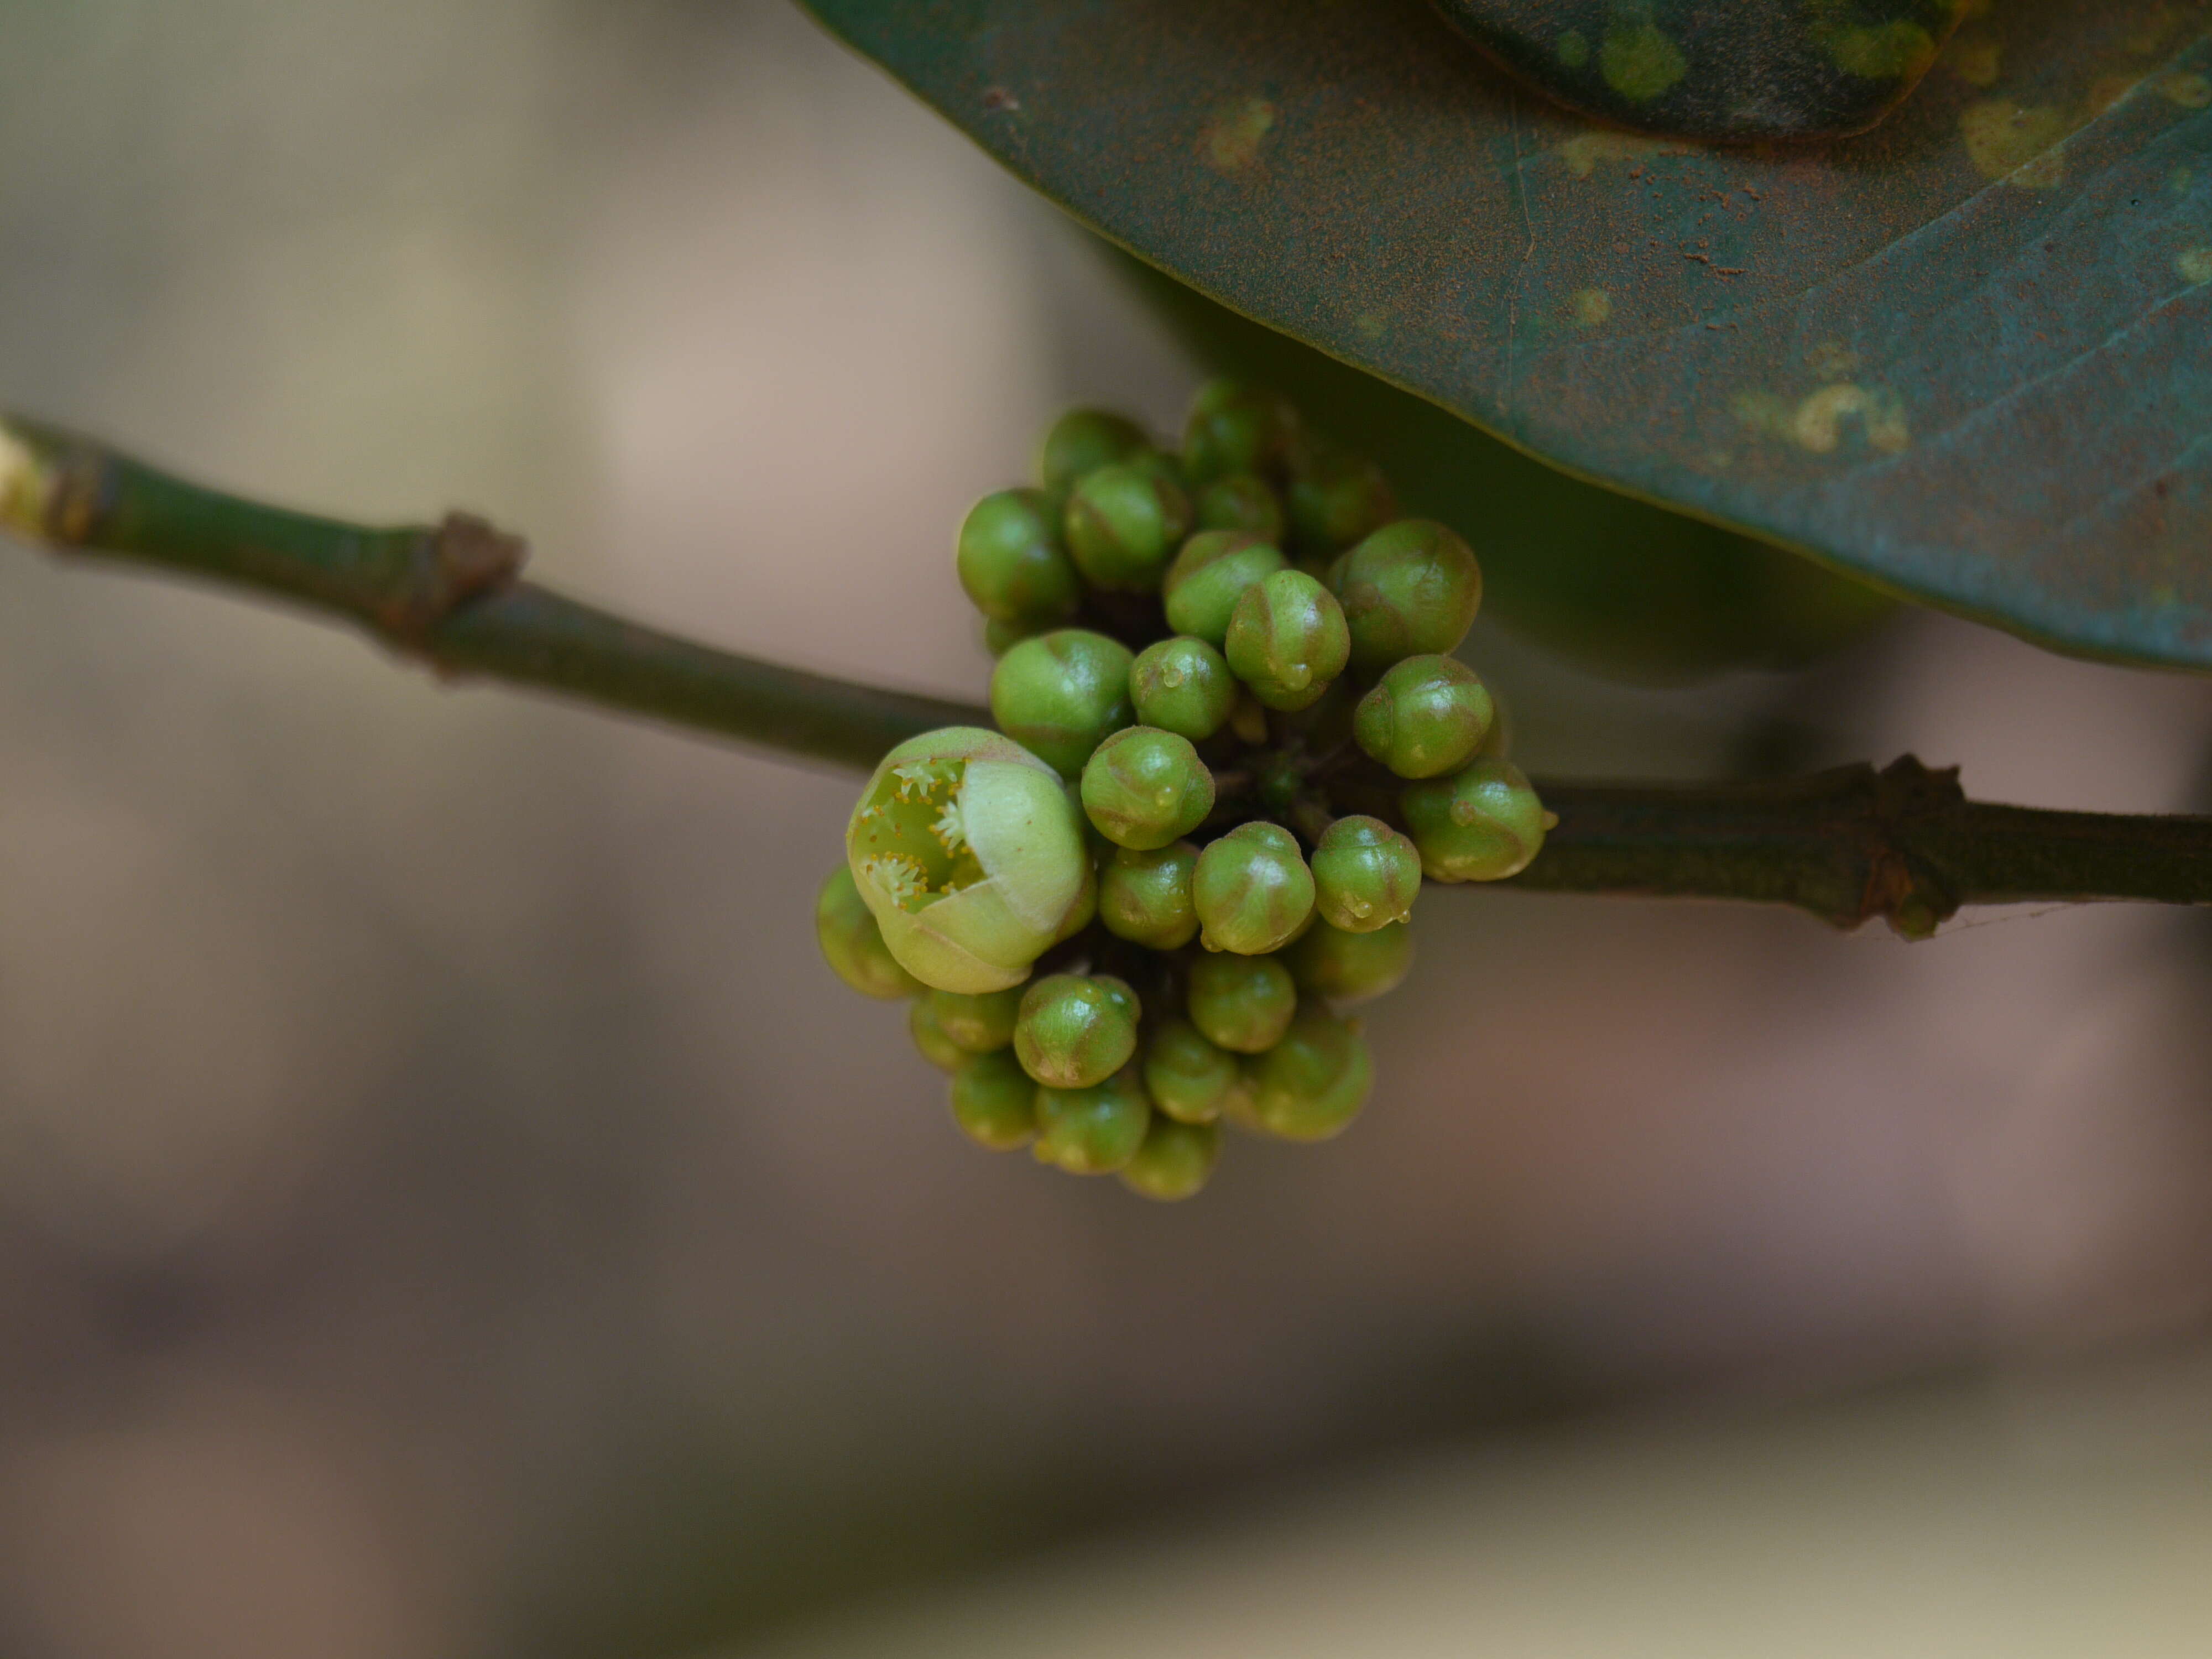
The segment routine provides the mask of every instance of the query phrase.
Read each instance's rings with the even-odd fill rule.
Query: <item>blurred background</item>
[[[1413,979],[1371,1012],[1382,1081],[1356,1132],[1323,1149],[1236,1144],[1203,1200],[1169,1210],[969,1147],[894,1008],[859,1002],[817,961],[810,915],[856,781],[495,690],[442,689],[333,630],[202,592],[0,549],[0,1650],[15,1659],[741,1654],[2177,1653],[2212,1648],[2212,927],[2152,908],[1978,913],[1924,946],[1757,910],[1457,891],[1428,901]],[[1071,400],[1121,404],[1173,430],[1197,373],[1059,218],[781,0],[0,0],[0,398],[240,490],[372,520],[476,507],[531,534],[546,580],[743,650],[953,696],[980,696],[988,668],[948,556],[966,502],[1021,475],[1040,423]],[[1993,799],[2122,811],[2203,808],[2212,702],[2203,683],[2069,663],[1966,623],[1912,614],[1813,672],[1656,692],[1607,684],[1480,624],[1468,650],[1513,706],[1520,758],[1539,775],[1700,776],[1917,752]]]

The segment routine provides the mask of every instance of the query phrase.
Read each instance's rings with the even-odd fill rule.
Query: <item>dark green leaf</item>
[[[2212,667],[2212,45],[2203,37],[2212,0],[2016,0],[1961,29],[1922,88],[1871,134],[1814,149],[1715,150],[1593,126],[1527,93],[1409,0],[813,0],[823,17],[1040,188],[1120,243],[1242,313],[1419,393],[1566,469],[1810,551],[1902,591],[2083,653]]]

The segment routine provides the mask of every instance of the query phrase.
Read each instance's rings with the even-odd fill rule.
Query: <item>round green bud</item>
[[[1303,1011],[1279,1042],[1251,1065],[1251,1116],[1268,1133],[1290,1140],[1315,1141],[1331,1138],[1346,1128],[1364,1104],[1373,1081],[1373,1060],[1368,1045],[1355,1026],[1315,1008]]]
[[[1124,1169],[1135,1158],[1146,1138],[1153,1115],[1136,1067],[1127,1067],[1093,1085],[1081,1089],[1037,1088],[1034,1108],[1039,1133],[1034,1152],[1039,1161],[1075,1175],[1104,1175]]]
[[[1378,674],[1394,662],[1415,655],[1449,653],[1462,641],[1476,616],[1482,593],[1481,571],[1471,550],[1452,530],[1432,521],[1408,520],[1389,525],[1363,539],[1329,573],[1351,633],[1352,667],[1363,674]]]
[[[881,929],[859,890],[848,866],[840,865],[823,884],[817,899],[816,916],[819,945],[827,962],[848,986],[864,995],[885,1001],[914,995],[927,989],[895,960],[884,944]]]
[[[1104,865],[1099,878],[1097,915],[1109,933],[1157,951],[1172,951],[1185,945],[1195,937],[1199,927],[1192,892],[1199,849],[1185,841],[1152,850],[1118,849]]]
[[[1218,647],[1224,641],[1237,604],[1247,590],[1288,565],[1279,547],[1245,531],[1208,530],[1189,538],[1170,567],[1163,585],[1168,624],[1179,634],[1197,637]]]
[[[1013,1041],[1015,1052],[1024,1071],[1037,1083],[1055,1089],[1085,1089],[1098,1084],[1126,1065],[1135,1051],[1138,1020],[1133,995],[1123,981],[1062,974],[1040,979],[1024,994]]]
[[[1228,475],[1243,473],[1273,476],[1282,471],[1299,439],[1300,423],[1295,407],[1279,395],[1231,379],[1218,379],[1204,386],[1194,397],[1186,423],[1183,449],[1186,469],[1194,482],[1201,485]]]
[[[994,659],[1001,657],[1015,645],[1043,631],[1050,624],[1010,623],[987,618],[983,624],[981,638],[985,651]]]
[[[1494,705],[1490,694],[1475,672],[1449,655],[1425,654],[1405,659],[1391,665],[1357,706],[1353,732],[1363,750],[1401,776],[1412,779],[1434,778],[1461,769],[1476,755],[1493,726]]]
[[[1130,674],[1131,695],[1138,720],[1144,725],[1174,732],[1194,743],[1212,737],[1228,719],[1242,689],[1224,656],[1212,645],[1194,636],[1179,635],[1154,642],[1136,656]]]
[[[1209,949],[1255,957],[1276,950],[1294,937],[1314,911],[1316,883],[1294,837],[1276,823],[1257,821],[1241,825],[1206,846],[1200,853],[1194,878],[1193,900],[1201,927],[1201,941]]]
[[[908,1019],[909,1034],[915,1048],[931,1064],[949,1073],[956,1072],[972,1057],[944,1031],[928,997],[916,998],[909,1006]]]
[[[976,995],[934,990],[928,994],[938,1027],[957,1047],[971,1054],[988,1054],[1006,1048],[1012,1042],[1022,999],[1019,987]]]
[[[958,1128],[971,1139],[992,1151],[1013,1151],[1030,1143],[1036,1135],[1036,1086],[1010,1052],[1003,1050],[969,1057],[952,1073],[950,1091],[951,1114]]]
[[[1316,909],[1322,922],[1351,933],[1367,933],[1407,919],[1419,890],[1422,873],[1419,855],[1412,841],[1376,817],[1357,814],[1337,819],[1320,837],[1310,862],[1316,889]]]
[[[1092,982],[1103,990],[1112,1006],[1124,1013],[1133,1026],[1140,1023],[1142,1016],[1141,1003],[1133,988],[1124,979],[1116,975],[1102,974],[1092,976]]]
[[[1143,1077],[1156,1109],[1173,1120],[1192,1124],[1211,1123],[1218,1117],[1225,1102],[1242,1080],[1237,1056],[1209,1039],[1187,1019],[1166,1022],[1149,1040],[1143,1065]]]
[[[1182,1123],[1155,1113],[1136,1158],[1119,1173],[1119,1180],[1133,1192],[1159,1201],[1177,1201],[1193,1197],[1206,1185],[1218,1160],[1221,1137],[1218,1126]]]
[[[1083,478],[1069,495],[1065,514],[1065,540],[1078,569],[1092,586],[1111,591],[1142,592],[1158,589],[1168,566],[1189,531],[1192,514],[1188,498],[1161,466],[1124,462],[1097,469]]]
[[[1190,963],[1187,1011],[1198,1031],[1219,1048],[1241,1054],[1258,1054],[1272,1047],[1289,1027],[1297,1008],[1297,988],[1289,969],[1277,958],[1224,956],[1201,957]]]
[[[847,831],[848,866],[893,958],[916,978],[934,989],[975,994],[1006,989],[1024,981],[1036,957],[1051,945],[1091,877],[1083,816],[1052,768],[1006,736],[977,728],[953,727],[923,734],[894,747],[878,765],[854,810]]]
[[[1060,416],[1049,428],[1040,447],[1036,471],[1045,490],[1062,495],[1089,473],[1152,448],[1151,440],[1140,425],[1112,411],[1075,408]]]
[[[1383,995],[1401,983],[1411,968],[1414,946],[1409,923],[1401,921],[1370,932],[1349,932],[1322,922],[1283,952],[1281,957],[1299,988],[1339,1005],[1353,1005]]]
[[[1255,475],[1239,473],[1216,479],[1197,493],[1194,501],[1194,520],[1198,531],[1232,531],[1249,533],[1271,544],[1280,547],[1287,526],[1282,501],[1265,480]]]
[[[986,617],[1010,625],[1048,623],[1073,615],[1080,603],[1081,589],[1076,569],[1061,544],[1055,503],[1042,491],[1012,489],[983,497],[969,512],[957,537],[956,557],[960,585]]]
[[[1216,795],[1213,777],[1187,738],[1144,725],[1117,731],[1101,743],[1084,767],[1080,788],[1083,806],[1093,827],[1118,846],[1145,851],[1166,847],[1202,823],[1212,811]]]
[[[1400,803],[1428,877],[1442,882],[1486,881],[1506,878],[1525,868],[1540,849],[1549,819],[1528,779],[1510,762],[1479,760],[1451,776],[1413,784],[1400,793]]]
[[[1226,635],[1224,651],[1231,667],[1262,704],[1279,711],[1298,710],[1316,702],[1346,666],[1350,647],[1346,619],[1335,598],[1313,575],[1285,568],[1247,589],[1236,603]]]
[[[1326,562],[1398,517],[1397,500],[1383,472],[1375,464],[1334,446],[1310,442],[1297,459],[1286,492],[1291,550],[1301,559]]]
[[[990,699],[993,715],[1000,728],[1071,780],[1079,775],[1091,753],[1106,736],[1132,723],[1128,689],[1132,653],[1116,641],[1085,629],[1061,629],[1023,641],[1007,651],[993,672]]]

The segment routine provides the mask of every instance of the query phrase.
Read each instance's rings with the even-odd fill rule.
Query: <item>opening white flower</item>
[[[847,846],[854,878],[895,959],[923,982],[939,989],[971,994],[1007,988],[1024,981],[1037,956],[1054,943],[1083,900],[1090,870],[1079,812],[1054,769],[1010,738],[981,727],[951,727],[924,734],[896,747],[878,764],[849,822]]]

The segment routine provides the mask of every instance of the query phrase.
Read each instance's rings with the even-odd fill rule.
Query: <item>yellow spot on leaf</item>
[[[1960,132],[1971,161],[1981,176],[2026,188],[2050,188],[2063,181],[2064,156],[2057,148],[2075,125],[2063,110],[2049,106],[2024,106],[2007,99],[1990,99],[1976,103],[1960,113]]]
[[[1864,79],[1887,80],[1919,76],[1934,60],[1937,47],[1927,31],[1909,21],[1899,20],[1876,26],[1843,28],[1835,32],[1826,42],[1831,58],[1844,72]]]
[[[1200,134],[1200,150],[1206,163],[1224,174],[1235,175],[1248,171],[1257,163],[1262,142],[1276,125],[1278,108],[1265,98],[1251,97],[1219,107]]]
[[[1902,453],[1910,443],[1909,425],[1900,400],[1887,389],[1847,382],[1824,386],[1794,403],[1764,390],[1739,392],[1732,401],[1732,409],[1741,424],[1760,435],[1779,439],[1814,454],[1832,454],[1840,447],[1850,422],[1856,422],[1869,447],[1887,455]]]
[[[2158,90],[2161,95],[2178,106],[2188,109],[2203,109],[2212,104],[2212,81],[2201,74],[2177,73],[2165,76],[2159,83]]]
[[[1571,307],[1574,320],[1580,327],[1591,328],[1601,326],[1610,319],[1613,309],[1611,296],[1606,290],[1594,288],[1584,288],[1575,292],[1571,300]]]
[[[2212,246],[2198,246],[2186,250],[2177,257],[2174,263],[2177,272],[2185,280],[2195,285],[2212,282]]]
[[[1561,64],[1568,69],[1580,69],[1587,63],[1589,54],[1589,40],[1578,30],[1570,29],[1560,36],[1556,46],[1556,54]]]
[[[2002,43],[1992,36],[1973,32],[1955,37],[1945,57],[1949,71],[1966,84],[1984,88],[1994,85],[2001,75],[2002,51]]]
[[[1607,84],[1625,98],[1639,104],[1657,98],[1674,86],[1686,72],[1686,59],[1671,39],[1652,24],[1644,23],[1609,30],[1600,51],[1600,67]]]
[[[1832,453],[1840,444],[1844,421],[1855,417],[1863,422],[1868,444],[1884,453],[1898,453],[1908,447],[1909,433],[1901,405],[1893,395],[1879,390],[1871,392],[1854,382],[1830,386],[1805,398],[1796,407],[1788,434],[1799,446],[1814,453]]]
[[[1681,141],[1662,140],[1605,129],[1595,129],[1576,136],[1559,147],[1559,154],[1568,172],[1577,179],[1590,179],[1601,161],[1637,161],[1661,155],[1692,155],[1698,153],[1698,147]]]

